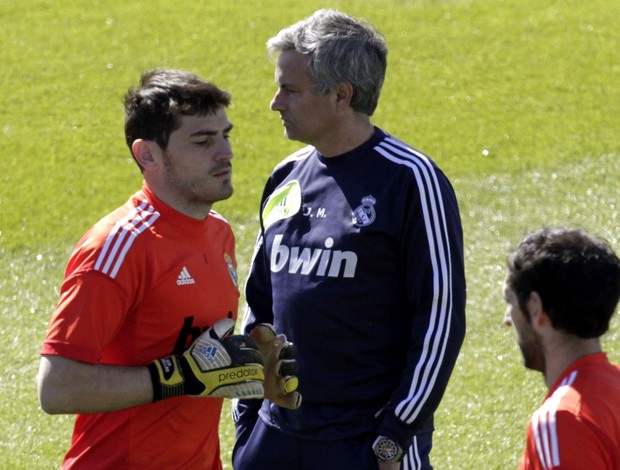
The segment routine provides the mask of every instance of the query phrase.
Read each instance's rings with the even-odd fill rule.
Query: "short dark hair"
[[[180,126],[179,115],[203,115],[216,113],[218,108],[230,106],[231,94],[189,72],[171,69],[155,68],[142,73],[139,86],[130,88],[124,98],[125,112],[125,132],[126,142],[130,149],[136,139],[154,140],[164,150],[167,146],[170,134]]]
[[[554,328],[582,338],[592,338],[599,337],[608,330],[610,319],[616,308],[620,295],[620,260],[607,242],[580,229],[559,229],[545,228],[528,234],[509,256],[507,284],[516,294],[521,310],[527,315],[527,300],[532,292],[538,293]]]

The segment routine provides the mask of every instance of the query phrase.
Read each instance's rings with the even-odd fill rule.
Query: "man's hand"
[[[260,324],[250,331],[249,336],[255,340],[262,355],[265,375],[264,386],[265,398],[282,407],[292,409],[296,409],[300,407],[302,399],[301,394],[296,391],[298,386],[296,352],[294,345],[286,340],[285,335],[278,335],[270,324]]]
[[[244,335],[231,335],[235,324],[232,319],[225,319],[218,322],[201,335],[182,356],[169,356],[155,361],[148,366],[153,383],[154,401],[184,395],[199,397],[242,398],[262,398],[264,394],[263,358],[254,339]]]

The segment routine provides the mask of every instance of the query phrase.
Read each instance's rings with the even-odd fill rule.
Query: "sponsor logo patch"
[[[279,234],[274,237],[270,255],[270,270],[275,273],[284,270],[290,274],[310,275],[331,277],[354,278],[359,256],[353,251],[333,250],[334,241],[330,236],[325,240],[324,245],[325,249],[294,246],[290,247],[282,243],[283,235]]]
[[[275,222],[291,217],[301,211],[301,201],[302,201],[300,185],[298,181],[290,181],[285,185],[275,190],[269,197],[263,207],[262,216],[264,228],[266,229]]]

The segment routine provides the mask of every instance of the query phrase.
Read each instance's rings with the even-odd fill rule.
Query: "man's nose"
[[[278,90],[273,97],[270,103],[270,109],[273,111],[280,111],[284,109],[284,100],[282,96],[282,94],[280,90]]]

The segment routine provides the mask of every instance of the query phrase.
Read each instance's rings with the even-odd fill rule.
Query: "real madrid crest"
[[[374,206],[376,202],[376,200],[373,196],[369,195],[362,198],[360,205],[353,210],[352,217],[353,224],[359,227],[367,226],[373,223],[376,218],[376,214]]]
[[[224,257],[224,258],[227,264],[230,277],[236,288],[237,286],[238,288],[238,279],[235,267],[233,262],[230,256],[226,253],[225,252]]]

